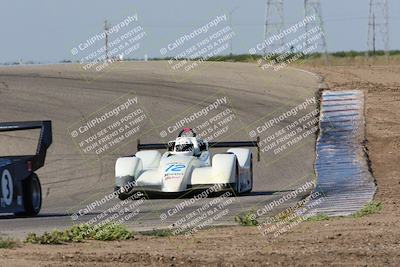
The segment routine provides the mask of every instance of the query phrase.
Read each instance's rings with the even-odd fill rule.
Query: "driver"
[[[194,155],[194,144],[193,144],[191,139],[190,138],[186,138],[182,137],[177,139],[175,143],[175,149],[174,154],[184,155],[186,156],[190,156]]]

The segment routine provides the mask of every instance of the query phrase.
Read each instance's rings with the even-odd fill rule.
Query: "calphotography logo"
[[[209,142],[216,140],[220,140],[229,135],[230,131],[233,131],[242,127],[241,123],[238,118],[233,107],[230,104],[228,97],[224,95],[217,94],[205,99],[197,105],[185,110],[184,113],[174,117],[164,125],[162,125],[159,132],[159,136],[164,139],[171,139],[181,131],[181,129],[189,127],[193,129],[197,136]]]
[[[122,145],[135,139],[135,137],[139,137],[148,118],[144,110],[141,106],[137,96],[130,93],[116,99],[112,104],[102,108],[97,112],[89,116],[87,120],[77,122],[70,126],[69,130],[69,134],[71,138],[83,155],[90,155],[94,154],[100,157],[108,152],[117,149]]]
[[[271,164],[280,158],[285,156],[290,151],[294,151],[300,147],[312,141],[312,139],[318,131],[319,111],[317,107],[317,101],[315,97],[305,98],[305,101],[297,105],[286,110],[287,111],[281,109],[272,115],[267,115],[256,122],[248,133],[249,137],[253,138],[257,136],[260,139],[258,145],[263,159],[267,165]]]
[[[164,57],[169,57],[168,64],[175,79],[185,79],[189,77],[186,73],[191,72],[202,66],[204,62],[214,58],[220,57],[229,50],[229,44],[236,35],[232,28],[228,23],[228,15],[222,14],[214,17],[203,25],[189,32],[184,33],[178,38],[167,44],[160,49],[160,55]],[[181,76],[181,73],[186,75]]]
[[[147,36],[147,34],[143,27],[139,24],[139,15],[136,13],[127,15],[114,25],[111,25],[106,19],[104,22],[104,31],[91,35],[86,40],[82,41],[70,50],[71,55],[79,62],[82,76],[89,82],[90,82],[101,77],[108,68],[118,62],[122,62],[130,57],[134,56],[142,48],[141,43]]]
[[[249,49],[250,55],[264,55],[257,60],[257,62],[262,70],[272,69],[275,71],[279,71],[300,59],[310,54],[318,52],[319,45],[322,41],[326,49],[325,33],[322,27],[315,21],[318,19],[316,14],[308,15],[302,20],[281,31],[266,37],[268,37],[262,42]],[[284,38],[293,38],[289,41],[283,43]],[[296,37],[292,37],[294,34]]]

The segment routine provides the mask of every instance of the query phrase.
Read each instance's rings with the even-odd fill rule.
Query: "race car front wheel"
[[[241,192],[240,176],[239,169],[239,163],[237,159],[236,158],[235,167],[235,177],[236,175],[235,181],[235,185],[234,192],[236,196],[240,194]]]
[[[42,194],[41,185],[38,177],[34,172],[32,175],[24,180],[22,184],[23,186],[23,200],[25,211],[17,214],[15,215],[22,216],[35,216],[40,212],[42,203]]]
[[[248,185],[249,189],[242,191],[243,189],[241,184],[240,181],[239,164],[237,160],[236,162],[236,179],[234,192],[236,196],[240,196],[249,194],[252,190],[253,184],[253,166],[252,157],[250,160],[250,171]]]
[[[249,179],[250,178],[248,182],[249,189],[243,192],[242,195],[246,195],[250,193],[252,191],[253,185],[253,160],[251,156],[250,161],[250,172],[249,177],[250,175]]]
[[[129,192],[121,192],[121,187],[116,186],[114,190],[116,193],[117,191],[118,197],[120,200],[124,200],[128,199],[131,195],[131,193]]]

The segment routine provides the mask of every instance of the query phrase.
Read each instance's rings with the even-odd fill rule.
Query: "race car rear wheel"
[[[42,194],[41,185],[38,177],[34,172],[30,177],[26,178],[23,182],[23,200],[25,211],[20,213],[15,214],[21,216],[35,216],[40,212],[42,203]]]

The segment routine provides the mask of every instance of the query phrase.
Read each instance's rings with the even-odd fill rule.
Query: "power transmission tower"
[[[388,4],[388,0],[370,0],[368,29],[367,50],[366,54],[369,56],[371,52],[374,54],[376,53],[377,41],[379,37],[385,53],[385,56],[388,57],[389,53],[389,33]]]
[[[105,52],[106,60],[107,62],[109,58],[108,53],[108,34],[109,26],[107,20],[105,20],[104,23],[105,40]]]
[[[264,39],[267,43],[269,37],[274,35],[278,35],[283,30],[284,24],[283,0],[267,0],[266,13],[266,17],[264,31]],[[267,44],[264,50],[265,55],[274,51],[278,48],[282,47],[284,44],[284,37]]]
[[[315,29],[319,28],[318,30],[320,34],[319,37],[314,40],[309,39],[306,43],[306,49],[310,47],[313,42],[316,47],[315,52],[320,51],[325,61],[325,64],[328,64],[328,60],[327,47],[325,33],[321,4],[319,0],[304,0],[304,5],[306,24],[305,29],[306,33],[313,31]],[[309,20],[306,19],[311,17],[315,16],[314,20],[309,19]]]
[[[232,31],[233,31],[232,18],[233,13],[240,7],[237,6],[233,8],[229,13],[229,26]],[[233,54],[233,38],[231,38],[230,41],[230,56],[234,55]]]

